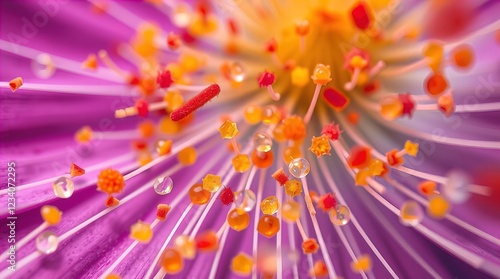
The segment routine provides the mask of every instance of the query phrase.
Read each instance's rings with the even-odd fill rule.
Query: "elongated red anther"
[[[219,84],[212,84],[205,89],[197,95],[185,103],[180,107],[171,113],[170,118],[174,121],[179,121],[183,119],[204,105],[219,94],[221,90]]]

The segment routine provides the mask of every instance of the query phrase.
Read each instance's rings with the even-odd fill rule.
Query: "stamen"
[[[264,72],[260,74],[258,78],[258,82],[260,87],[267,87],[268,92],[270,96],[274,101],[278,101],[280,98],[280,94],[273,91],[272,84],[273,84],[275,80],[275,76],[274,74],[267,71],[264,71]]]

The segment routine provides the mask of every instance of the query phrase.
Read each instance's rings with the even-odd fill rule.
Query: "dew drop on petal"
[[[290,162],[289,166],[289,170],[292,175],[296,178],[302,178],[306,176],[310,171],[310,165],[308,161],[304,158],[295,158]]]
[[[50,254],[54,253],[57,249],[58,245],[58,238],[53,232],[47,231],[42,233],[36,238],[36,247],[39,252],[45,254]]]
[[[164,195],[168,194],[172,191],[173,187],[173,181],[170,177],[166,176],[164,177],[160,177],[155,180],[153,187],[156,193],[160,195]]]
[[[346,225],[350,221],[351,217],[350,209],[347,206],[338,204],[338,205],[334,206],[336,207],[330,211],[329,216],[330,214],[330,219],[333,224],[340,226]]]
[[[406,201],[402,206],[400,210],[400,220],[403,225],[410,226],[415,226],[421,223],[422,220],[424,216],[424,212],[421,206],[415,201]]]
[[[235,192],[235,198],[234,202],[236,206],[237,207],[242,209],[247,212],[251,211],[254,207],[256,203],[256,198],[255,193],[251,190],[244,190],[239,192]]]
[[[66,177],[60,177],[53,183],[53,187],[54,193],[57,197],[62,198],[67,198],[71,197],[74,192],[74,184],[72,180],[70,178]]]

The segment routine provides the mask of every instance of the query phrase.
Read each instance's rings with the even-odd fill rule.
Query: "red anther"
[[[70,168],[70,176],[73,177],[80,176],[84,174],[85,174],[85,170],[77,165],[73,163],[72,164]]]
[[[145,150],[147,147],[148,146],[146,141],[140,140],[135,140],[134,142],[133,140],[132,147],[135,149],[141,151],[141,150]]]
[[[171,32],[170,32],[167,37],[167,46],[172,50],[176,50],[180,47],[181,43],[180,37],[175,34]]]
[[[337,140],[340,135],[343,132],[339,130],[339,125],[338,125],[333,122],[332,123],[325,126],[322,130],[321,134],[325,135],[331,140]]]
[[[400,115],[408,115],[409,118],[411,118],[413,113],[415,109],[415,102],[410,93],[405,93],[407,94],[400,94],[398,95],[401,102],[403,106],[402,114]]]
[[[266,45],[265,50],[270,53],[273,53],[277,51],[278,46],[276,41],[274,38],[270,40]]]
[[[364,30],[368,29],[370,27],[371,23],[371,16],[369,13],[369,9],[364,2],[358,2],[354,7],[351,12],[352,18],[354,22],[354,23],[359,29]]]
[[[368,52],[365,51],[355,47],[354,47],[345,55],[344,59],[344,63],[343,67],[348,70],[352,72],[355,70],[351,65],[351,61],[355,56],[359,56],[368,62],[361,70],[365,70],[369,68],[370,66],[370,60],[371,58]]]
[[[329,104],[335,109],[338,111],[342,111],[350,102],[350,100],[342,93],[331,87],[328,88],[323,91],[323,96],[327,103]]]
[[[363,169],[369,166],[371,162],[371,149],[367,147],[361,146],[356,146],[351,149],[351,151],[349,157],[347,158],[348,164],[351,168]]]
[[[396,154],[399,152],[399,151],[395,149],[388,152],[386,153],[387,163],[391,166],[396,166],[400,165],[404,163],[404,159],[400,156]]]
[[[197,40],[195,37],[190,34],[187,30],[183,30],[182,34],[181,35],[182,41],[187,44],[190,45],[194,44]]]
[[[119,204],[119,200],[113,196],[111,195],[110,195],[106,198],[105,202],[105,206],[108,207],[113,207],[118,205]]]
[[[357,125],[359,122],[359,113],[355,112],[352,112],[347,115],[347,118],[349,122],[350,123],[354,125]]]
[[[283,170],[284,169],[280,168],[272,174],[272,176],[282,187],[289,179],[289,178]]]
[[[319,208],[326,212],[330,209],[336,206],[337,202],[334,195],[330,193],[328,193],[319,197],[318,202],[318,204]]]
[[[234,193],[231,188],[227,187],[224,187],[219,197],[219,198],[223,205],[229,205],[234,202],[235,197]]]
[[[159,84],[160,88],[166,88],[170,87],[173,82],[172,76],[170,71],[166,70],[166,71],[159,72],[157,78],[156,82]]]
[[[365,86],[363,88],[364,93],[366,93],[366,95],[370,95],[374,93],[379,90],[380,86],[380,82],[378,80],[374,80]]]
[[[238,26],[235,20],[231,18],[230,17],[227,21],[228,27],[231,34],[235,36],[239,34],[239,31]]]
[[[157,211],[156,218],[161,221],[165,221],[168,214],[171,208],[168,204],[159,204],[157,207]]]
[[[129,77],[128,81],[129,85],[138,85],[140,82],[140,77],[136,75],[133,75]]]
[[[194,97],[185,103],[180,107],[171,113],[170,118],[174,121],[179,121],[185,118],[192,113],[204,105],[219,94],[221,90],[219,84],[212,84],[205,89]]]
[[[275,80],[275,76],[273,73],[266,71],[265,71],[259,75],[258,80],[259,86],[262,87],[269,86],[273,84]]]
[[[197,8],[198,12],[201,14],[203,18],[206,18],[208,15],[210,11],[210,7],[208,1],[204,0],[200,0],[198,3]]]
[[[147,101],[140,99],[136,101],[134,107],[136,108],[137,112],[140,117],[146,117],[149,113],[149,106],[147,102]]]

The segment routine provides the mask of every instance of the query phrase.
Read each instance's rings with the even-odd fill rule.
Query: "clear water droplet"
[[[67,198],[71,197],[74,192],[74,184],[72,180],[70,178],[66,177],[59,177],[53,184],[53,190],[55,195],[60,198]]]
[[[410,226],[416,226],[416,225],[420,224],[424,216],[424,211],[416,201],[406,201],[402,206],[400,210],[400,221],[403,225]]]
[[[257,133],[256,135],[255,133],[254,139],[253,139],[255,147],[256,147],[257,151],[262,152],[267,152],[271,150],[273,142],[271,137],[268,134],[264,133]]]
[[[231,79],[237,82],[242,82],[245,78],[245,72],[243,66],[238,62],[233,62],[230,66],[230,75]]]
[[[32,60],[32,70],[35,75],[39,78],[43,79],[47,79],[53,76],[55,72],[56,69],[53,62],[52,58],[49,54],[45,53],[44,53],[37,55],[36,59]]]
[[[330,219],[333,224],[340,226],[346,225],[350,221],[351,217],[351,214],[349,209],[347,206],[338,204],[338,205],[334,206],[336,207],[330,211]]]
[[[173,19],[173,23],[178,27],[187,27],[191,21],[191,13],[190,8],[186,5],[180,4],[175,8],[172,19]]]
[[[302,178],[306,176],[310,171],[310,165],[308,161],[304,158],[295,158],[290,162],[289,166],[289,170],[292,175],[296,178]]]
[[[447,176],[448,180],[443,184],[442,191],[443,196],[453,203],[463,203],[469,198],[470,194],[468,190],[468,186],[470,185],[470,178],[467,173],[459,170],[450,171]]]
[[[52,232],[48,231],[41,233],[36,239],[36,247],[39,252],[45,254],[50,254],[54,253],[57,249],[58,245],[58,239],[57,235]]]
[[[172,191],[173,187],[173,181],[170,177],[166,176],[165,177],[161,177],[156,179],[154,183],[153,187],[156,193],[160,195],[164,195],[168,194]]]
[[[252,210],[255,206],[256,202],[256,197],[253,191],[251,190],[244,190],[239,192],[235,192],[235,198],[234,202],[236,206],[236,207],[241,208],[245,211],[248,212]]]

